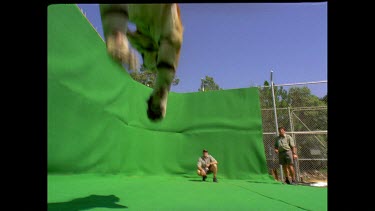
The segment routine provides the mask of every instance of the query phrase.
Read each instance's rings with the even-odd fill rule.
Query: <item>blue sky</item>
[[[176,86],[172,86],[171,91],[180,93],[195,92],[200,88],[201,78],[208,76],[213,77],[216,83],[223,89],[232,89],[263,85],[264,80],[270,81],[270,71],[273,70],[273,79],[275,84],[296,83],[316,81],[327,81],[327,2],[303,2],[301,3],[191,3],[180,4],[181,16],[184,27],[184,37],[177,74],[181,82]],[[87,18],[103,38],[103,33],[98,4],[77,4],[83,11]],[[308,86],[315,95],[322,98],[327,92],[327,83]]]

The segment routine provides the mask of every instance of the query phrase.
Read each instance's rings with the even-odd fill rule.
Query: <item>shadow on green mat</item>
[[[191,179],[188,181],[197,182],[202,182],[202,179]]]
[[[92,195],[83,198],[79,198],[66,202],[48,203],[48,211],[78,211],[85,210],[98,207],[111,208],[127,208],[129,207],[117,204],[115,203],[119,201],[119,198],[113,195],[104,196],[98,195]]]

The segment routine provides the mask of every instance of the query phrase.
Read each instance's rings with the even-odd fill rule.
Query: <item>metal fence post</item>
[[[288,113],[290,121],[290,126],[293,140],[294,140],[296,148],[297,148],[297,141],[295,137],[293,121],[293,118],[292,118],[290,106],[288,106]],[[298,157],[295,161],[295,169],[296,177],[298,178],[296,178],[299,183],[300,181],[300,173],[299,164],[299,160]]]
[[[273,102],[274,114],[275,120],[276,132],[276,136],[280,135],[278,133],[278,126],[277,115],[276,106],[274,90],[273,76],[273,72],[271,69],[271,80],[270,78],[271,83],[271,87]],[[280,175],[281,181],[284,181],[284,177],[283,172],[282,165],[280,165]]]

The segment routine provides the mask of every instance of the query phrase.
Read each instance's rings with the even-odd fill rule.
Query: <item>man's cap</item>
[[[203,148],[203,152],[208,152],[208,150],[204,149]]]

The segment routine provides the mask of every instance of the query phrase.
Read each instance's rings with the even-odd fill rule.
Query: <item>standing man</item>
[[[290,135],[286,134],[286,130],[283,126],[278,128],[279,134],[278,138],[277,136],[275,142],[275,152],[279,154],[279,162],[282,166],[283,170],[286,180],[285,182],[289,184],[295,184],[296,183],[294,167],[293,166],[294,162],[292,161],[297,158],[295,143],[293,139]],[[289,176],[288,172],[289,172],[292,180],[291,181],[293,182],[290,183]]]
[[[199,176],[202,176],[202,180],[206,182],[207,174],[213,173],[213,182],[218,182],[217,179],[216,174],[217,176],[217,165],[218,163],[214,157],[210,155],[206,149],[204,149],[203,152],[203,156],[199,157],[199,159],[197,165],[198,169],[197,172]]]

